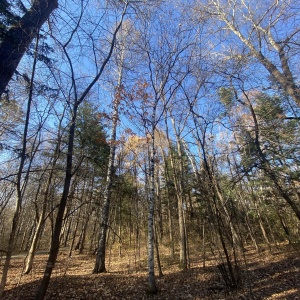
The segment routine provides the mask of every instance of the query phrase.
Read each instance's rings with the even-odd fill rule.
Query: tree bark
[[[153,112],[152,120],[151,143],[150,172],[149,192],[148,209],[148,291],[151,295],[158,292],[155,279],[154,268],[154,218],[155,196],[155,140],[154,136],[155,130],[155,113],[156,107],[154,107]]]
[[[0,46],[0,97],[4,92],[18,65],[26,50],[29,46],[43,24],[49,17],[53,10],[58,7],[58,0],[35,0],[30,8],[23,16],[18,23],[12,26],[11,27],[5,36]]]

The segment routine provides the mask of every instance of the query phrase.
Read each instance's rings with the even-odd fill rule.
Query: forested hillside
[[[299,278],[300,206],[300,6],[297,0],[246,1],[242,0],[110,0],[57,0],[5,0],[0,3],[0,260],[1,272],[0,299],[100,299],[241,299],[297,299],[300,293]],[[268,274],[278,279],[279,286],[276,292],[276,281],[263,281]],[[68,286],[73,288],[71,294],[66,293]],[[56,283],[59,293],[52,292]],[[173,285],[180,285],[177,294]],[[282,273],[290,280],[283,281]]]

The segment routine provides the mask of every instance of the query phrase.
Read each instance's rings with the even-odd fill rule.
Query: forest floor
[[[234,292],[227,289],[217,266],[218,262],[211,257],[207,259],[203,268],[203,260],[199,254],[191,254],[190,269],[186,270],[180,270],[177,264],[171,262],[167,255],[162,251],[161,256],[163,276],[157,278],[158,293],[154,295],[146,294],[147,284],[147,271],[145,258],[137,263],[133,255],[127,254],[120,258],[116,253],[111,253],[107,261],[108,273],[92,274],[95,258],[91,255],[81,255],[74,253],[70,258],[67,251],[61,251],[58,258],[45,299],[83,299],[105,299],[109,300],[120,299],[173,299],[270,299],[300,299],[300,246],[283,245],[279,249],[275,248],[272,252],[266,250],[258,254],[252,249],[248,249],[244,254],[244,259],[240,262],[241,284],[240,288]],[[24,257],[18,256],[12,259],[7,285],[3,300],[26,300],[33,299],[43,274],[47,254],[40,254],[36,256],[33,271],[28,275],[22,275],[24,264]]]

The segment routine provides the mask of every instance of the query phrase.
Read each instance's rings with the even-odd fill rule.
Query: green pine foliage
[[[108,143],[106,139],[106,134],[104,126],[101,123],[101,117],[100,119],[96,108],[92,104],[85,102],[82,107],[80,107],[77,120],[76,141],[76,151],[79,152],[80,151],[85,157],[87,159],[98,167],[102,174],[106,174],[107,162],[108,164],[109,147]]]

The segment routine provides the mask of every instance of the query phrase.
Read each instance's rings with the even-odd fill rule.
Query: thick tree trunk
[[[58,7],[58,0],[35,0],[29,10],[24,15],[17,24],[14,24],[9,30],[2,41],[0,48],[0,96],[3,94],[19,63],[26,50],[29,46],[43,24],[47,20],[54,9]]]

